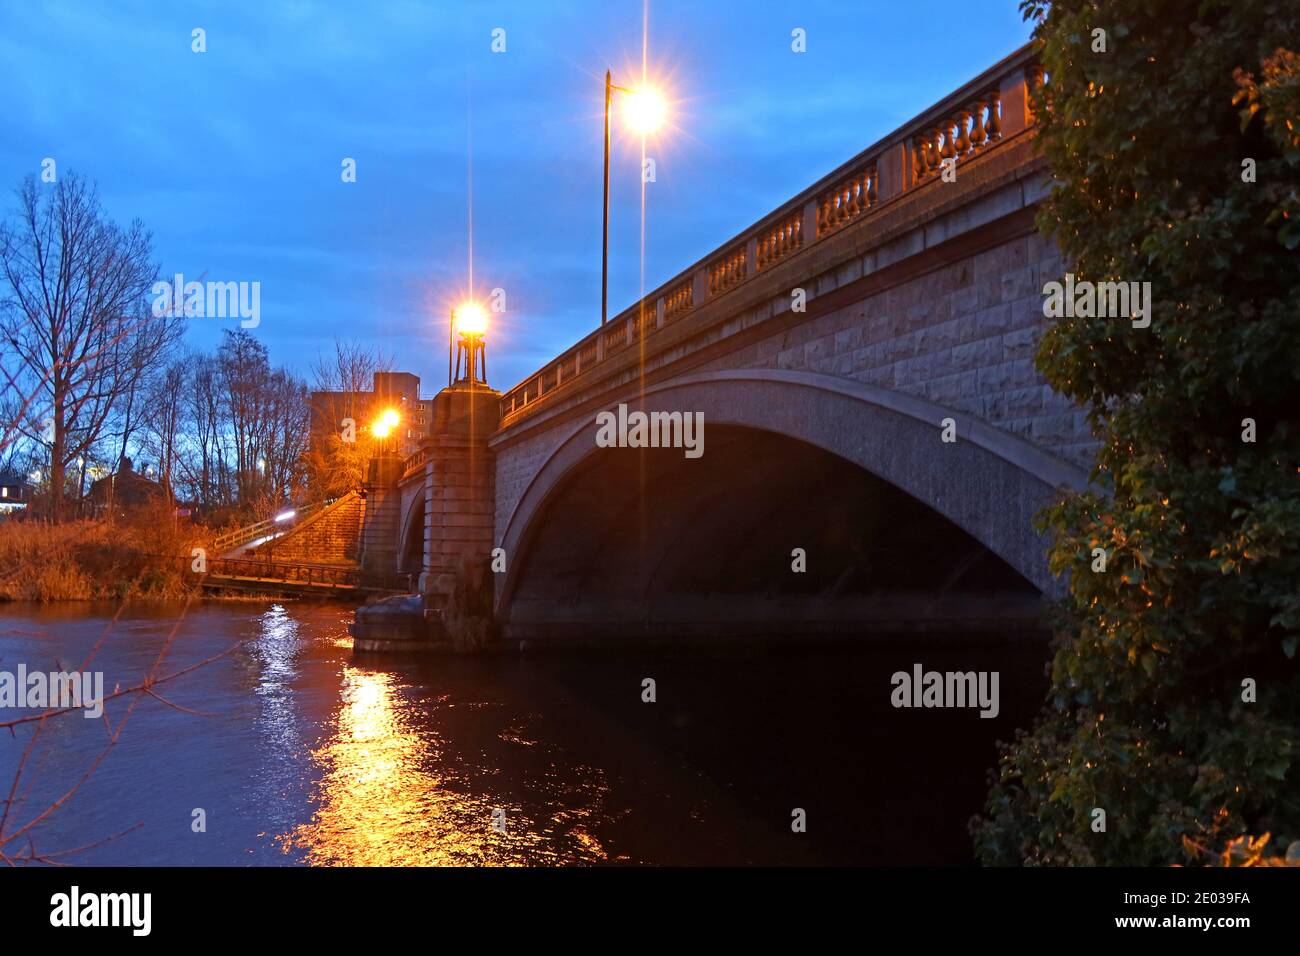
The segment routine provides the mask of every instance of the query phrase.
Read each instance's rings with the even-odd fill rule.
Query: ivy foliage
[[[1067,495],[1040,516],[1054,571],[1069,577],[1070,590],[1056,631],[1049,697],[1035,725],[1004,747],[984,815],[971,823],[978,856],[988,864],[1154,865],[1201,862],[1243,845],[1284,849],[1300,837],[1300,344],[1300,62],[1293,48],[1300,37],[1300,4],[1278,0],[1025,0],[1046,78],[1032,98],[1040,140],[1055,182],[1038,219],[1079,280],[1149,282],[1153,304],[1147,329],[1122,318],[1060,318],[1044,333],[1036,362],[1048,382],[1086,408],[1099,444],[1091,493]]]

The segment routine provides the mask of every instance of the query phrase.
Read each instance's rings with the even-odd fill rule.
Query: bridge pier
[[[486,622],[469,622],[475,615],[468,589],[474,565],[488,562],[494,544],[495,462],[487,443],[499,423],[500,394],[479,382],[463,380],[442,390],[432,401],[430,433],[417,456],[407,461],[389,455],[371,461],[362,557],[363,571],[375,582],[403,571],[404,548],[413,535],[415,521],[422,523],[418,593],[391,598],[359,609],[352,630],[357,651],[420,651],[447,648],[463,643],[463,631],[484,628]]]
[[[360,549],[360,562],[363,576],[373,582],[381,582],[391,577],[396,571],[400,520],[401,498],[398,483],[403,471],[403,460],[395,454],[385,453],[371,459],[363,489],[366,502]]]
[[[430,607],[445,608],[454,591],[463,563],[488,560],[493,547],[495,502],[495,464],[487,442],[498,426],[500,393],[478,384],[458,383],[442,390],[433,401],[429,464],[426,468],[424,511],[424,558],[419,587]]]

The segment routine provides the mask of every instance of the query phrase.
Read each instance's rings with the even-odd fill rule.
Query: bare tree
[[[363,345],[358,342],[335,339],[333,354],[318,354],[311,367],[316,390],[352,394],[369,391],[373,384],[374,372],[391,371],[394,365],[393,358],[377,348]]]
[[[265,450],[266,476],[272,494],[281,500],[292,500],[301,489],[304,471],[303,456],[307,447],[310,416],[307,387],[301,380],[281,369],[274,372],[268,382],[268,403],[263,444]]]
[[[225,471],[225,453],[222,431],[223,414],[220,387],[220,374],[215,357],[203,356],[194,363],[190,380],[188,418],[193,457],[188,467],[190,484],[196,491],[195,496],[207,507],[229,504],[229,491]]]
[[[195,363],[194,356],[186,356],[155,372],[144,385],[145,405],[141,446],[157,460],[161,484],[170,493],[174,493],[176,473],[180,467],[186,420],[186,395],[190,377],[190,369]]]
[[[375,372],[392,371],[394,364],[392,357],[375,348],[335,339],[333,354],[319,354],[311,367],[315,389],[311,394],[310,444],[305,454],[308,479],[317,494],[323,497],[337,496],[359,487],[364,477],[368,450],[363,442],[356,440],[361,434],[365,420],[371,413],[371,394]],[[344,433],[343,422],[353,421],[352,434]]]
[[[46,450],[50,469],[51,513],[56,520],[62,516],[67,465],[90,455],[110,416],[181,332],[181,318],[152,315],[145,297],[158,272],[151,260],[151,238],[137,219],[125,230],[107,219],[100,206],[94,186],[71,173],[47,191],[30,176],[18,189],[19,205],[16,222],[0,227],[0,263],[7,285],[0,309],[0,337],[13,353],[13,366],[5,372],[28,395],[16,430]]]
[[[230,432],[233,442],[235,479],[238,501],[249,503],[261,497],[260,476],[265,471],[265,461],[260,448],[265,408],[265,385],[270,373],[267,348],[245,330],[227,331],[217,357]]]

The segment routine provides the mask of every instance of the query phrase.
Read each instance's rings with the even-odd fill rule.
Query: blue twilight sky
[[[261,325],[253,332],[268,344],[273,361],[306,374],[312,358],[339,337],[371,341],[424,379],[426,395],[445,382],[447,309],[466,289],[468,148],[472,133],[474,281],[480,298],[497,286],[506,289],[508,312],[496,320],[488,341],[490,380],[504,390],[599,323],[603,70],[626,84],[640,77],[642,0],[521,0],[517,2],[241,2],[49,2],[0,0],[0,85],[7,93],[0,133],[0,211],[12,214],[14,187],[46,158],[96,179],[105,208],[121,222],[138,216],[151,229],[162,275],[261,283]],[[651,76],[663,78],[672,102],[672,128],[648,144],[658,179],[649,185],[645,289],[650,290],[1029,39],[1015,0],[801,0],[650,0],[648,45]],[[610,315],[635,302],[640,285],[639,142],[615,123],[612,165]],[[190,319],[189,344],[210,349],[233,320]],[[341,182],[342,158],[356,159],[357,183]],[[191,52],[191,30],[205,29],[207,52]],[[791,52],[793,29],[806,30],[807,52]],[[495,28],[505,29],[505,53],[490,49]]]

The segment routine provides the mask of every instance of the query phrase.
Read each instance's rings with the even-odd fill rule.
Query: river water
[[[43,608],[0,604],[0,672],[77,669],[99,641],[90,670],[103,672],[105,691],[138,686],[166,651],[155,673],[161,677],[213,659],[153,688],[158,697],[128,693],[105,704],[107,723],[74,712],[0,736],[0,790],[17,794],[0,833],[4,851],[88,864],[238,865],[647,864],[964,864],[972,862],[966,820],[979,810],[998,741],[1031,719],[1045,690],[1045,642],[921,638],[831,646],[771,644],[693,650],[636,649],[355,660],[346,628],[353,609],[340,605],[265,601],[126,607],[78,604]],[[894,709],[890,676],[919,662],[933,670],[998,670],[1001,714],[989,720],[968,709]],[[655,702],[642,701],[644,678],[655,680]],[[804,810],[806,832],[793,832],[794,810]],[[0,721],[39,712],[4,708]]]

